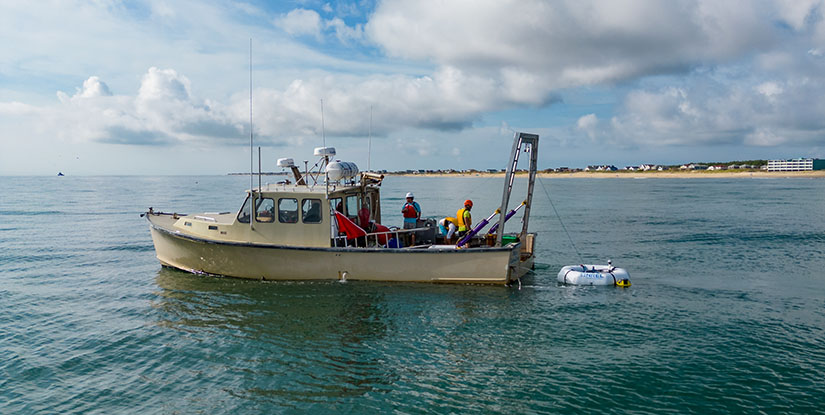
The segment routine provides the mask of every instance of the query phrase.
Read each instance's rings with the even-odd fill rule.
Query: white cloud
[[[39,108],[31,105],[19,102],[14,101],[12,102],[0,102],[0,115],[15,117],[29,115],[37,114],[39,112]]]
[[[721,82],[709,78],[697,78],[683,87],[669,87],[656,90],[634,90],[627,94],[609,128],[598,133],[599,139],[631,145],[664,146],[670,145],[725,144],[756,146],[807,145],[825,142],[825,103],[819,98],[825,94],[825,81],[806,79],[761,82],[750,88],[751,79]],[[579,119],[579,128],[589,133],[591,122],[585,116]]]
[[[432,1],[412,2],[391,0],[380,3],[366,27],[368,35],[390,55],[417,60],[430,60],[442,65],[457,66],[468,72],[470,68],[501,78],[507,68],[516,67],[536,78],[534,84],[546,91],[556,88],[623,80],[643,75],[680,69],[685,71],[697,62],[719,63],[769,47],[777,32],[770,27],[770,8],[762,9],[748,1],[717,2],[712,0],[662,2],[654,0],[637,0],[621,2],[607,2],[592,0],[549,3],[537,0],[461,3]]]
[[[783,88],[775,82],[766,82],[756,86],[756,91],[765,96],[769,98],[775,97],[783,92]]]
[[[361,42],[364,36],[363,32],[363,28],[360,24],[353,27],[348,26],[342,19],[336,17],[326,22],[326,26],[334,31],[336,38],[343,44],[349,44],[355,42]]]
[[[775,146],[783,144],[788,140],[784,137],[779,135],[772,130],[760,128],[746,135],[744,140],[746,144],[757,146]]]
[[[61,105],[39,107],[38,111],[46,123],[56,130],[60,139],[73,142],[85,142],[94,141],[119,144],[166,144],[180,142],[201,142],[206,141],[229,142],[241,138],[242,129],[237,119],[233,119],[222,105],[209,101],[202,101],[192,97],[190,80],[171,69],[160,69],[152,67],[144,75],[136,95],[112,95],[105,83],[97,77],[89,77],[73,96],[58,91]]]
[[[778,14],[782,19],[786,23],[795,30],[799,31],[804,29],[816,12],[823,4],[822,0],[777,0],[776,3]]]
[[[300,9],[295,9],[284,15],[280,16],[275,22],[276,26],[282,29],[287,33],[294,36],[301,36],[306,35],[321,39],[321,29],[322,27],[320,15],[314,10]]]
[[[179,76],[175,70],[171,69],[159,69],[153,66],[143,77],[137,98],[142,101],[157,101],[174,100],[185,101],[190,99],[191,82],[185,76]]]
[[[599,131],[600,123],[598,117],[594,114],[588,114],[581,117],[577,120],[576,127],[578,130],[584,132],[591,140],[595,139],[600,135]]]
[[[517,118],[532,129],[554,131],[563,145],[688,146],[728,144],[750,146],[822,144],[825,85],[825,6],[822,0],[715,1],[711,0],[626,0],[622,1],[562,0],[551,3],[542,0],[459,2],[383,0],[371,11],[344,4],[298,2],[303,7],[282,15],[243,2],[225,5],[183,0],[174,3],[146,0],[125,7],[119,2],[57,2],[34,13],[28,4],[4,3],[0,8],[0,37],[7,40],[0,52],[0,124],[69,142],[139,144],[195,143],[205,146],[245,142],[248,118],[247,43],[255,38],[255,136],[272,145],[303,143],[320,136],[320,99],[324,99],[327,136],[364,137],[369,127],[369,107],[374,107],[374,136],[392,146],[398,136],[437,143],[432,137],[458,136],[470,141],[472,126],[496,124],[500,115]],[[561,100],[595,85],[592,102],[571,104]],[[472,158],[468,148],[454,143],[429,156],[449,155],[457,147],[466,159]],[[559,101],[564,117],[542,117],[544,107]],[[570,115],[573,104],[580,112]],[[421,154],[426,145],[411,152]]]

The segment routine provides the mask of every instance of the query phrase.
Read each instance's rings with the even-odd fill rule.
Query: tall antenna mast
[[[373,106],[371,104],[370,109],[370,119],[369,130],[368,151],[368,171],[372,172],[371,171],[371,134],[373,110]]]
[[[253,130],[253,98],[252,68],[252,38],[250,38],[249,47],[249,80],[250,84],[249,91],[249,110],[250,120],[249,119],[250,132],[250,195],[252,199],[252,203],[250,203],[250,228],[254,229],[253,223],[255,199],[253,173],[254,175],[254,163]]]
[[[325,142],[325,133],[324,118],[323,103],[323,99],[320,100],[321,110],[322,132],[322,141],[323,147],[326,147]]]
[[[326,168],[329,164],[329,156],[325,154],[324,157],[325,162],[324,166],[325,174],[325,191],[326,199],[329,200],[329,176]],[[321,110],[322,132],[322,143],[325,150],[326,153],[325,136],[324,116],[323,109],[323,99],[320,100]]]

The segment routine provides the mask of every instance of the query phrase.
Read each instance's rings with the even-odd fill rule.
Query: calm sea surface
[[[825,179],[543,179],[536,192],[530,228],[538,233],[536,271],[518,288],[454,285],[315,282],[259,282],[199,276],[162,268],[155,257],[147,222],[138,215],[148,208],[186,213],[238,210],[249,177],[0,177],[0,414],[333,413],[825,413]],[[425,216],[440,217],[456,212],[465,198],[474,199],[476,222],[493,211],[500,198],[502,178],[390,178],[383,184],[383,223],[398,226],[404,193],[413,190]],[[567,264],[607,262],[629,269],[633,284],[629,289],[560,286],[555,280],[559,268]],[[570,235],[568,239],[553,205]]]

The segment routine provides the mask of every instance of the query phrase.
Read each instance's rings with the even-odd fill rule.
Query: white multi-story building
[[[796,158],[798,159],[780,160],[768,160],[767,171],[803,171],[820,170],[825,169],[825,160],[809,158]]]

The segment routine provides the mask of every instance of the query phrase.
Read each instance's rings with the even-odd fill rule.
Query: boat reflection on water
[[[331,397],[359,396],[369,391],[388,389],[397,376],[373,354],[369,345],[379,341],[387,335],[387,320],[380,295],[336,282],[262,282],[200,276],[165,267],[158,271],[156,282],[160,288],[152,305],[159,313],[158,325],[178,331],[173,337],[182,340],[183,354],[194,353],[206,358],[207,372],[216,371],[222,377],[234,375],[235,379],[222,385],[233,396],[245,396],[251,399],[276,399],[279,394],[289,395],[290,400],[324,401]]]
[[[234,397],[283,402],[337,403],[371,393],[402,394],[420,387],[446,387],[445,382],[484,382],[489,380],[486,371],[468,371],[467,367],[488,367],[492,371],[509,358],[507,353],[486,353],[481,350],[514,350],[514,339],[524,335],[513,322],[533,306],[534,296],[526,291],[501,290],[493,286],[475,286],[323,281],[301,282],[264,282],[196,275],[165,267],[157,273],[156,282],[159,288],[152,303],[159,326],[170,329],[168,338],[180,363],[205,376],[219,376],[222,388]]]

